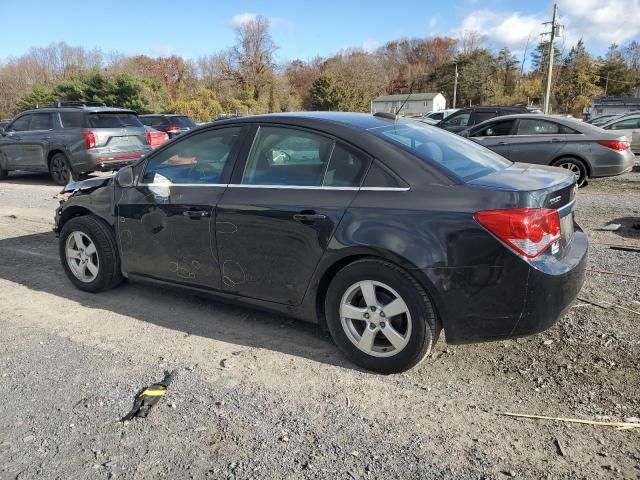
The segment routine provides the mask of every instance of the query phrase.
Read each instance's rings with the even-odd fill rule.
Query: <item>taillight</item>
[[[630,143],[625,141],[615,140],[602,140],[597,142],[598,144],[617,151],[624,151],[630,148]]]
[[[96,138],[94,132],[84,130],[86,131],[81,131],[82,135],[84,136],[85,146],[86,149],[90,149],[95,147],[96,145]]]
[[[535,258],[545,251],[552,243],[559,239],[561,234],[560,223],[560,218],[557,210],[537,208],[519,208],[511,209],[482,211],[475,213],[475,219],[492,234],[518,253],[529,258]]]
[[[146,139],[147,143],[147,144],[152,145],[152,132],[150,131],[146,131],[145,134]]]

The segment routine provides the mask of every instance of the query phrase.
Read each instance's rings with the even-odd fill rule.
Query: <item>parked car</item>
[[[600,126],[605,124],[617,117],[618,117],[622,114],[605,114],[594,116],[585,122],[593,125]]]
[[[10,123],[11,119],[3,119],[1,120],[0,121],[0,131],[4,130],[9,123]]]
[[[144,115],[140,115],[140,119],[144,125],[149,126],[157,130],[162,131],[168,134],[169,138],[172,138],[197,127],[197,126],[190,117],[184,115],[170,114],[146,114]]]
[[[556,168],[514,163],[459,136],[395,116],[324,112],[254,116],[220,121],[180,136],[111,178],[69,185],[65,190],[74,193],[57,208],[55,221],[62,267],[73,284],[83,291],[96,292],[117,286],[124,277],[212,293],[221,298],[326,325],[339,348],[361,367],[385,373],[407,370],[428,354],[443,328],[449,343],[476,342],[536,333],[550,327],[572,303],[583,283],[588,237],[574,222],[576,181],[574,175]]]
[[[611,132],[604,132],[601,128],[573,119],[537,114],[520,114],[506,116],[486,121],[462,133],[466,137],[513,161],[562,167],[569,170],[575,174],[578,186],[584,186],[589,178],[618,175],[630,170],[635,162],[625,135]]]
[[[454,113],[460,109],[451,108],[453,109],[447,109],[432,111],[425,114],[421,117],[421,120],[428,120],[438,122]]]
[[[147,140],[152,149],[157,148],[169,140],[169,135],[165,132],[159,131],[151,127],[145,125],[145,129]]]
[[[631,150],[636,154],[640,154],[640,112],[637,113],[624,115],[616,118],[601,126],[602,129],[618,134],[625,134],[631,143]]]
[[[0,180],[7,178],[10,171],[19,170],[42,172],[49,172],[55,184],[64,185],[81,174],[96,171],[104,171],[117,169],[139,159],[151,150],[146,137],[144,127],[134,111],[108,107],[60,106],[28,110],[15,117],[2,132],[0,138]]]
[[[529,110],[525,107],[488,106],[472,107],[461,109],[439,122],[437,126],[446,130],[457,133],[491,118],[512,114],[523,113],[529,113]]]

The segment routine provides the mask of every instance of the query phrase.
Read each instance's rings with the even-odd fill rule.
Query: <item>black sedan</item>
[[[111,178],[75,183],[65,188],[72,195],[57,208],[56,222],[62,266],[73,284],[84,291],[96,292],[117,286],[124,277],[207,292],[227,301],[235,301],[314,322],[327,327],[339,348],[359,366],[380,372],[398,372],[414,366],[428,354],[443,329],[448,343],[467,343],[536,333],[550,327],[573,302],[583,282],[588,239],[574,221],[576,183],[573,174],[554,168],[513,163],[468,140],[443,130],[383,114],[302,113],[246,117],[217,122],[186,133]]]

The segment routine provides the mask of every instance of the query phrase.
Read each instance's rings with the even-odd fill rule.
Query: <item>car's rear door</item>
[[[516,135],[511,138],[510,159],[513,161],[537,164],[549,165],[566,142],[566,136],[562,125],[550,120],[529,118],[520,118],[516,130]]]
[[[331,137],[315,131],[285,126],[263,124],[257,128],[252,145],[247,145],[246,163],[235,172],[231,183],[218,204],[216,226],[216,235],[224,289],[230,293],[275,302],[296,305],[301,302],[314,271],[346,209],[353,200],[370,160],[366,155]]]
[[[54,114],[51,112],[37,112],[30,115],[31,119],[29,129],[20,133],[21,141],[21,148],[24,153],[24,157],[22,163],[23,168],[33,170],[48,171],[47,156],[51,139],[52,131],[54,127]]]
[[[221,126],[191,135],[158,150],[135,172],[138,179],[136,186],[122,189],[117,195],[117,233],[122,256],[123,272],[204,288],[219,289],[221,280],[214,229],[217,203],[225,190],[240,145],[247,128],[240,126]]]

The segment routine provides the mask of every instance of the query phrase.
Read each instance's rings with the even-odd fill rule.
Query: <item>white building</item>
[[[590,108],[585,109],[587,116],[593,117],[594,116],[604,114],[621,114],[629,112],[640,111],[640,98],[636,97],[603,97],[594,99]]]
[[[404,116],[421,115],[434,110],[441,110],[446,108],[446,98],[440,93],[413,93],[411,94],[401,94],[380,96],[372,100],[371,105],[371,113],[381,112],[394,113],[403,105],[399,114]]]

